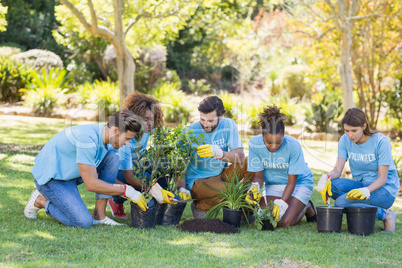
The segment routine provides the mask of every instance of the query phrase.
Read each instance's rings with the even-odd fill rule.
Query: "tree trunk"
[[[344,29],[346,30],[341,32],[341,42],[340,47],[341,45],[340,56],[340,64],[338,70],[341,78],[341,82],[343,94],[343,106],[344,112],[351,108],[355,107],[353,99],[353,83],[351,65],[350,61],[351,57],[351,36],[350,29]]]

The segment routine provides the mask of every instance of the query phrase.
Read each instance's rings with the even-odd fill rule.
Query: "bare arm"
[[[238,148],[230,152],[224,151],[224,155],[222,159],[220,160],[230,163],[242,164],[243,163],[245,159],[244,152],[243,148]]]
[[[333,170],[328,173],[328,174],[331,178],[331,180],[336,179],[340,177],[344,168],[346,161],[346,159],[342,158],[337,158],[337,161]]]
[[[120,184],[114,184],[108,183],[99,179],[98,178],[97,174],[96,167],[94,166],[83,164],[78,164],[78,168],[81,176],[84,182],[85,186],[88,191],[95,192],[100,194],[111,195],[120,195],[124,194],[125,189],[124,185]]]
[[[295,188],[298,176],[299,175],[290,175],[289,173],[288,177],[288,181],[286,186],[282,195],[282,199],[286,201],[290,198]]]
[[[262,187],[264,182],[264,171],[258,171],[260,172],[256,172],[254,173],[253,182],[258,182],[260,187]]]
[[[132,170],[123,170],[123,174],[127,183],[128,184],[134,187],[136,190],[141,191],[144,187],[142,182],[133,178],[134,176],[134,171]],[[122,182],[116,181],[116,183],[120,183]]]
[[[371,192],[373,192],[385,185],[387,178],[388,171],[389,167],[388,165],[380,165],[378,171],[379,176],[377,180],[375,180],[372,184],[367,187],[370,191]]]

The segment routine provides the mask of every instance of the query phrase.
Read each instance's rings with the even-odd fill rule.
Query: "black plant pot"
[[[270,220],[262,220],[262,226],[261,230],[265,230],[263,231],[267,230],[271,231],[275,230],[274,226],[271,224]]]
[[[242,210],[234,210],[224,207],[223,210],[223,222],[228,223],[228,224],[238,228],[240,225],[241,219],[243,212]]]
[[[373,207],[346,207],[345,210],[347,217],[348,231],[353,234],[368,236],[374,232],[375,223],[377,208]]]
[[[155,224],[156,206],[155,208],[156,200],[154,199],[150,199],[152,200],[148,202],[148,209],[145,211],[141,210],[141,209],[136,203],[130,202],[131,206],[130,225],[131,227],[138,228],[155,228]]]
[[[172,204],[158,204],[156,207],[156,224],[159,225],[175,225],[179,224],[181,218],[183,213],[186,206],[186,203],[178,203],[174,205]]]
[[[316,208],[317,212],[317,228],[318,232],[338,232],[338,234],[341,230],[342,224],[342,219],[344,208],[342,207],[331,207],[319,206]]]

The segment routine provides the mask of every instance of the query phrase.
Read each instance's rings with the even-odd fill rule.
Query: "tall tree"
[[[95,36],[100,36],[107,40],[113,46],[116,53],[117,63],[117,72],[120,90],[120,105],[122,105],[126,96],[134,91],[134,80],[135,66],[133,58],[132,51],[139,48],[138,40],[149,35],[154,35],[154,40],[163,39],[166,29],[157,32],[147,27],[154,26],[158,29],[158,24],[167,20],[170,22],[169,32],[177,32],[184,23],[184,20],[193,13],[197,5],[194,1],[167,0],[163,1],[151,0],[135,0],[131,1],[115,0],[102,1],[98,0],[87,0],[85,4],[78,0],[59,0],[70,12],[74,17],[76,23],[77,19],[87,32]],[[137,39],[129,38],[132,36],[136,37]],[[133,30],[135,35],[130,35]]]

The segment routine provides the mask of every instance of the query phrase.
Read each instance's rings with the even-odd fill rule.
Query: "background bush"
[[[16,102],[21,100],[22,92],[18,91],[22,88],[26,88],[27,84],[31,81],[32,77],[28,67],[24,65],[19,63],[12,59],[8,57],[0,57],[0,100],[7,102]]]

